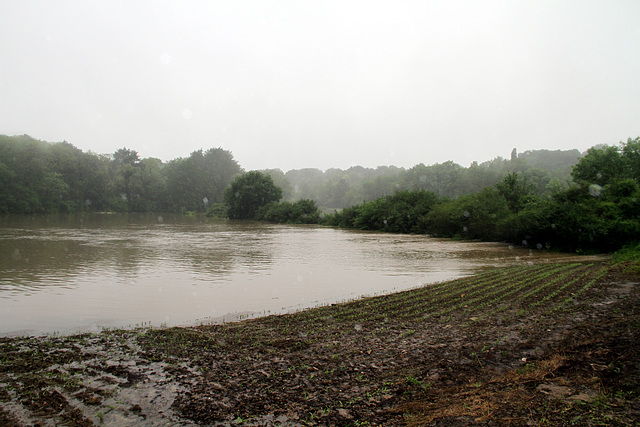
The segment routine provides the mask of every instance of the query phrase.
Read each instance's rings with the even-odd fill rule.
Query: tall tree
[[[504,176],[502,181],[496,185],[500,195],[504,197],[511,212],[516,213],[520,211],[530,200],[533,195],[533,185],[529,183],[526,177],[515,172],[511,173],[508,173]]]
[[[209,204],[222,202],[225,189],[236,175],[243,171],[230,152],[221,148],[213,148],[206,151],[200,150],[195,151],[187,158],[179,158],[168,163],[166,170],[168,204],[173,210],[182,211],[205,211]]]
[[[239,176],[226,189],[224,195],[225,204],[227,205],[229,218],[234,219],[250,219],[254,218],[257,210],[261,207],[273,202],[278,202],[282,197],[282,190],[274,184],[272,178],[267,174],[257,171],[251,171],[247,173]]]

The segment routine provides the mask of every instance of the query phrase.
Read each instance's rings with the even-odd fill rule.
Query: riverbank
[[[510,425],[632,425],[640,416],[640,285],[640,278],[619,265],[596,262],[535,265],[493,269],[478,275],[403,292],[289,314],[218,325],[185,328],[125,330],[64,337],[0,338],[0,424],[5,426],[58,424],[81,425]]]

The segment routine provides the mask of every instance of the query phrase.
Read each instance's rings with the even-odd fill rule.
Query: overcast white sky
[[[499,156],[508,157],[512,149],[585,149],[599,143],[613,144],[640,135],[640,0],[395,1],[272,0],[180,1],[0,0],[0,134],[27,134],[46,141],[65,140],[86,151],[108,154],[124,146],[137,150],[141,156],[168,160],[189,155],[193,150],[220,146],[230,151],[245,170],[271,168],[289,169],[392,165],[410,167],[418,163],[432,164],[452,160],[467,167],[473,160],[484,161]]]

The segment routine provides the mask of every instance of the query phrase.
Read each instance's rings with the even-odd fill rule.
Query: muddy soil
[[[405,292],[288,314],[225,324],[183,328],[107,331],[97,334],[60,337],[0,338],[0,426],[47,425],[89,426],[94,425],[282,425],[424,425],[447,426],[488,425],[635,425],[640,417],[640,278],[628,273],[624,265],[594,263],[574,266],[531,266],[524,270],[496,269],[482,275]]]

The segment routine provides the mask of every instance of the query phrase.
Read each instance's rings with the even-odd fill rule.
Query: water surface
[[[400,290],[475,273],[480,269],[492,266],[566,259],[570,256],[517,248],[495,243],[457,242],[418,235],[396,235],[342,230],[315,226],[296,226],[217,220],[177,215],[116,215],[97,214],[76,216],[0,217],[0,335],[58,333],[62,334],[113,327],[133,327],[138,325],[167,326],[205,323],[236,313],[255,315],[284,312]]]

